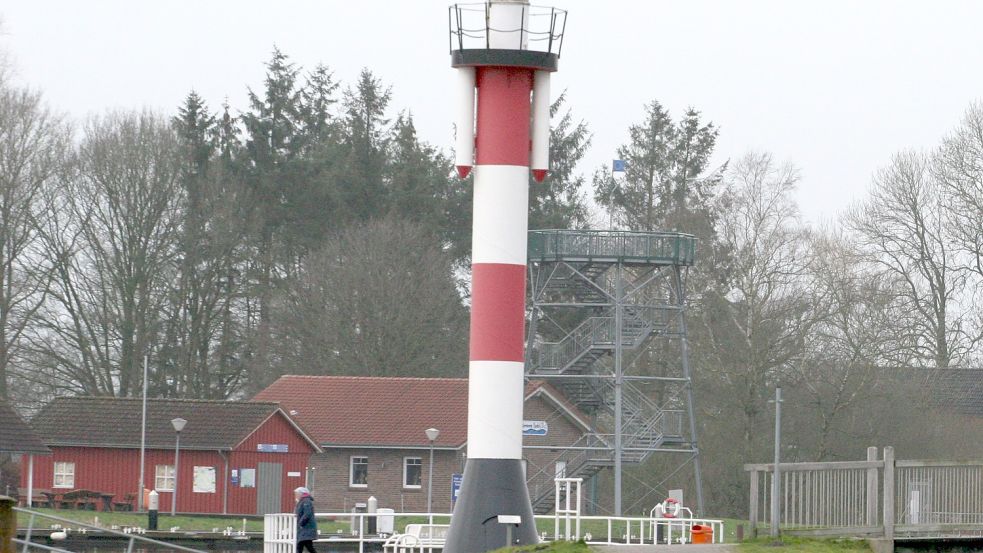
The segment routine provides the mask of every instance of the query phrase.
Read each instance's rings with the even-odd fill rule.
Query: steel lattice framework
[[[531,316],[528,328],[526,370],[527,377],[548,380],[594,420],[594,431],[565,452],[567,477],[591,477],[604,468],[613,466],[615,515],[622,514],[622,464],[639,464],[656,452],[687,452],[694,465],[698,513],[703,511],[702,487],[689,362],[685,313],[687,272],[695,257],[695,237],[680,233],[577,230],[538,230],[529,232],[528,259]],[[535,508],[553,503],[548,486],[542,494],[531,497]]]

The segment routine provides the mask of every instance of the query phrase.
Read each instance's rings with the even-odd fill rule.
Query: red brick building
[[[147,404],[146,442],[144,488],[158,490],[161,512],[170,511],[173,493],[177,490],[177,512],[188,513],[257,514],[290,511],[293,507],[292,489],[305,484],[311,455],[319,450],[315,442],[274,403],[152,399]],[[142,400],[102,397],[62,397],[47,404],[30,423],[43,444],[52,450],[52,455],[34,460],[34,488],[50,491],[55,502],[71,491],[84,490],[106,496],[104,503],[118,508],[135,507],[139,484]],[[178,417],[188,421],[181,433],[178,472],[175,479],[175,431],[170,421]],[[22,483],[27,481],[27,465],[22,468]]]
[[[309,478],[317,510],[324,512],[350,511],[354,505],[375,496],[379,507],[393,508],[400,512],[426,512],[430,445],[425,430],[434,427],[441,432],[434,443],[433,512],[451,512],[452,475],[462,473],[466,454],[468,379],[304,376],[283,376],[255,397],[260,401],[276,401],[307,430],[323,451],[314,457]],[[532,500],[553,489],[552,480],[568,461],[563,447],[577,443],[590,429],[587,419],[565,400],[556,389],[541,381],[527,383],[524,417],[530,430],[524,438],[524,455]]]

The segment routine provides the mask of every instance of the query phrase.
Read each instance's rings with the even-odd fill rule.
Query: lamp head
[[[185,426],[187,422],[185,419],[179,417],[171,420],[171,424],[176,432],[181,432]]]
[[[425,432],[427,437],[429,441],[433,442],[437,439],[440,433],[439,429],[433,428],[428,428]]]

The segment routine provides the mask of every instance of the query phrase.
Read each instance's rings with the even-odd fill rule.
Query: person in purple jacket
[[[296,553],[302,553],[305,547],[310,553],[316,553],[313,544],[313,540],[317,538],[318,534],[317,526],[314,514],[313,504],[313,500],[309,490],[305,487],[299,487],[294,490],[295,499],[297,503],[295,511],[297,522],[297,537]]]

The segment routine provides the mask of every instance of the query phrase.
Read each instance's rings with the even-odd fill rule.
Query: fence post
[[[877,526],[877,498],[879,486],[878,483],[878,469],[875,467],[867,469],[866,482],[867,486],[866,497],[866,525],[872,527]],[[878,453],[877,447],[867,447],[867,462],[877,461]]]
[[[758,471],[752,469],[750,472],[750,495],[749,518],[750,534],[752,538],[757,537],[758,509],[759,483]]]
[[[14,544],[13,540],[16,535],[16,516],[13,508],[15,504],[15,500],[10,497],[0,495],[0,553],[14,553]]]
[[[895,512],[894,508],[895,492],[894,493],[895,481],[894,470],[895,466],[894,451],[893,447],[886,446],[883,451],[884,474],[883,493],[883,516],[884,538],[889,539],[894,539],[894,534]]]

